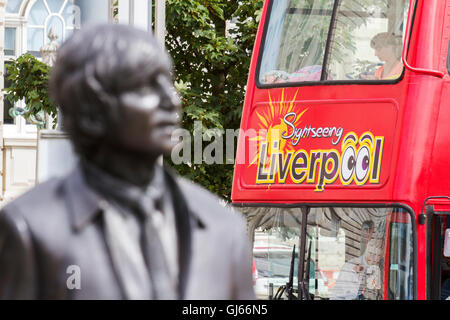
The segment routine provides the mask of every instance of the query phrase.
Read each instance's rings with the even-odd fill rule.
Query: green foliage
[[[117,1],[114,1],[113,6],[113,16],[114,18],[118,17],[118,8],[119,0],[115,0]]]
[[[183,114],[182,127],[194,133],[194,121],[201,121],[203,134],[209,129],[216,128],[223,130],[239,128],[250,61],[263,1],[259,0],[229,1],[225,0],[167,0],[166,8],[167,28],[166,47],[174,62],[176,87],[181,97]],[[225,199],[230,200],[233,171],[234,166],[230,164],[187,164],[175,165],[167,158],[166,162],[182,175],[200,184]],[[235,27],[227,30],[227,21],[233,21]]]
[[[35,123],[37,119],[42,118],[42,114],[46,113],[52,117],[54,121],[54,127],[56,127],[57,107],[50,98],[48,84],[48,80],[51,67],[40,61],[30,54],[25,54],[12,61],[7,66],[7,79],[11,82],[11,86],[2,90],[6,92],[5,96],[13,105],[23,99],[25,103],[25,110],[22,115],[28,120]]]
[[[239,129],[240,120],[252,50],[264,0],[229,1],[225,0],[167,0],[167,29],[166,46],[174,62],[176,87],[182,99],[183,116],[182,127],[194,133],[194,121],[201,121],[203,135],[210,128],[227,129]],[[300,60],[302,65],[313,65],[318,58],[309,49],[317,48],[316,54],[323,53],[330,23],[330,17],[305,19],[300,15],[290,15],[287,20],[284,39],[281,46],[289,64],[298,65]],[[225,199],[229,201],[233,174],[233,165],[217,164],[187,164],[175,165],[167,158],[166,162],[182,175],[202,185]],[[342,61],[347,51],[357,49],[352,34],[354,29],[366,23],[366,18],[352,18],[351,24],[344,20],[339,22],[339,31],[334,34],[335,48],[330,53],[332,61]],[[349,10],[364,11],[375,8],[385,11],[386,0],[341,0],[341,10]],[[309,9],[325,9],[332,10],[334,1],[324,0],[293,0],[289,3],[294,7],[303,7]],[[227,21],[233,21],[234,28],[227,30]]]

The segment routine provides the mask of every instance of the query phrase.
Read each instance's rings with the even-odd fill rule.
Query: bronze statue
[[[85,28],[77,32],[60,47],[50,82],[51,93],[63,113],[63,127],[68,133],[80,158],[79,164],[69,176],[44,182],[3,208],[0,214],[0,299],[254,299],[251,272],[251,257],[242,217],[221,206],[216,197],[194,184],[176,176],[156,162],[159,157],[170,152],[173,147],[170,134],[177,128],[180,105],[172,84],[170,59],[149,33],[124,25],[104,24]]]

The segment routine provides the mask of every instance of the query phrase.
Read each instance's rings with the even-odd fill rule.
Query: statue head
[[[61,109],[63,117],[63,128],[69,134],[76,150],[82,159],[89,160],[95,157],[99,150],[109,149],[113,152],[129,152],[156,159],[161,154],[169,153],[175,144],[171,140],[171,133],[177,128],[180,104],[173,87],[171,73],[171,60],[150,33],[126,25],[110,24],[102,24],[84,28],[74,33],[58,50],[57,57],[50,79],[50,88],[52,96]]]

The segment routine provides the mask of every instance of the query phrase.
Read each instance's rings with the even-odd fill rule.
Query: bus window
[[[444,234],[444,243],[443,247],[444,247],[442,258],[441,267],[442,273],[441,296],[441,300],[450,300],[450,220],[448,215],[445,219],[446,219],[446,226]]]
[[[293,248],[296,246],[294,257],[293,284],[296,288],[298,285],[297,275],[298,265],[298,249],[300,240],[301,224],[301,209],[264,208],[258,209],[262,214],[257,215],[257,222],[253,230],[253,258],[256,268],[254,272],[254,288],[257,298],[262,299],[269,299],[269,297],[275,295],[279,287],[286,284],[289,279]]]
[[[363,7],[360,1],[352,0],[343,0],[337,12],[335,33],[330,43],[330,54],[327,72],[334,80],[351,80],[355,79],[370,80],[390,80],[399,78],[404,70],[401,59],[403,44],[404,29],[409,1],[371,1],[368,7]]]
[[[411,231],[409,227],[409,223],[401,222],[391,222],[390,239],[390,253],[389,258],[390,262],[389,277],[389,286],[388,293],[389,299],[404,300],[408,300],[413,299],[413,291],[412,286],[413,282],[412,243],[411,239],[412,235]]]
[[[266,32],[266,37],[263,56],[260,69],[260,83],[310,81],[316,81],[320,80],[321,70],[324,56],[324,52],[334,1],[303,1],[305,0],[295,1],[282,0],[278,1],[273,1],[268,28]]]
[[[381,300],[385,298],[394,299],[413,299],[413,265],[413,244],[412,227],[408,212],[402,209],[390,208],[323,207],[317,208],[312,207],[307,210],[306,242],[300,245],[304,252],[304,274],[302,278],[309,289],[310,296],[314,299],[329,300]],[[293,244],[299,245],[301,235],[301,208],[261,208],[242,208],[249,219],[250,231],[254,234],[253,253],[257,271],[255,290],[258,298],[267,299],[270,295],[270,287],[275,293],[277,288],[288,281]],[[294,277],[294,287],[297,288],[297,262],[295,262]],[[400,213],[406,218],[398,219]],[[294,256],[298,260],[298,252]],[[387,225],[390,229],[387,233]]]
[[[323,299],[342,300],[379,300],[383,299],[385,237],[385,227],[390,211],[385,208],[311,208],[307,219],[315,222],[308,225],[310,233],[315,233],[316,237],[315,241],[318,248],[316,260],[317,269],[313,294]]]
[[[401,57],[409,0],[363,0],[341,0],[336,7],[333,0],[280,0],[272,2],[259,71],[259,83],[265,85],[290,82],[295,83],[315,81],[394,80],[399,78],[403,71]]]

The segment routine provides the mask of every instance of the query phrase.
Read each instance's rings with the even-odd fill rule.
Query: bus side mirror
[[[448,230],[447,228],[445,232],[444,249],[444,256],[446,257],[450,257],[450,228]]]

